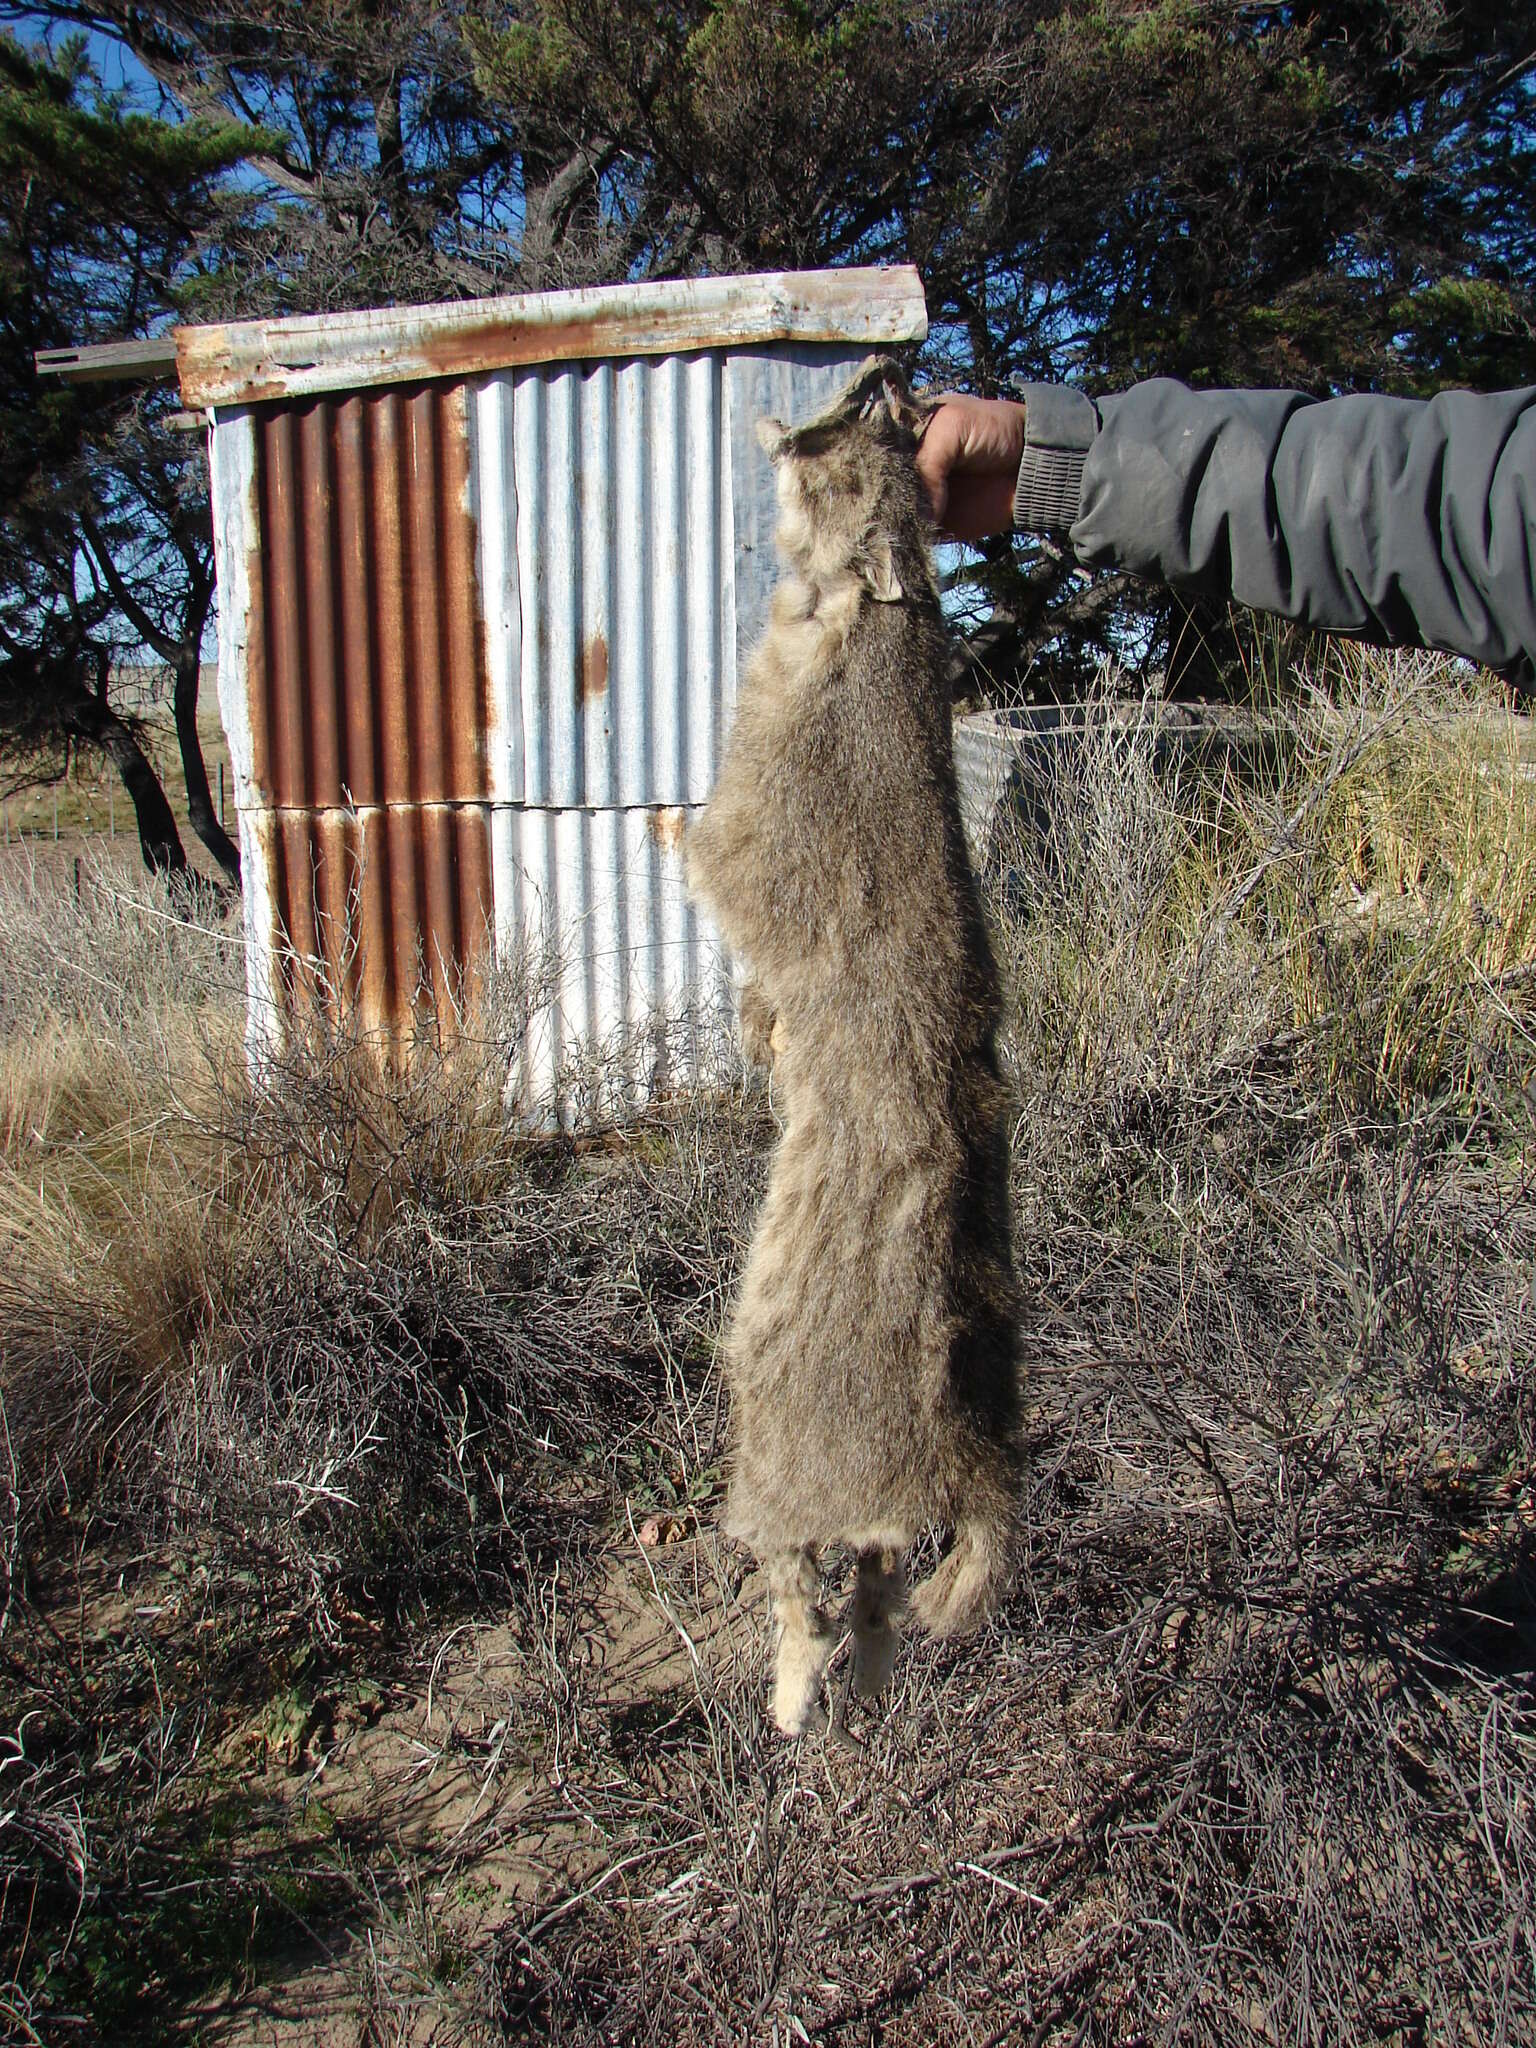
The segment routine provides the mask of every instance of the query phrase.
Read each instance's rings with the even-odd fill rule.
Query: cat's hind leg
[[[818,1603],[820,1576],[814,1553],[808,1546],[774,1553],[765,1563],[773,1607],[776,1643],[773,1700],[773,1720],[781,1733],[794,1738],[826,1723],[820,1700],[823,1676],[837,1637],[832,1625]]]
[[[899,1640],[899,1619],[905,1603],[906,1581],[900,1552],[893,1549],[873,1548],[860,1551],[850,1614],[853,1637],[852,1689],[857,1696],[865,1699],[880,1694],[890,1681]]]

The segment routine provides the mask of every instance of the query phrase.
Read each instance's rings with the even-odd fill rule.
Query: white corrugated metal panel
[[[241,809],[237,814],[241,861],[242,907],[247,1003],[244,1041],[247,1060],[252,1071],[257,1071],[282,1042],[284,1011],[279,963],[280,945],[269,834],[270,813]]]
[[[521,701],[524,800],[534,805],[632,806],[702,802],[713,782],[726,703],[734,688],[734,617],[729,444],[723,428],[723,359],[715,354],[540,369],[516,375],[511,397],[521,614]]]
[[[713,1070],[729,1056],[733,995],[729,965],[717,936],[687,898],[680,847],[688,813],[679,808],[539,810],[498,807],[492,825],[498,956],[504,966],[526,958],[543,997],[509,1079],[509,1103],[528,1118],[574,1125],[603,1121]]]
[[[541,806],[701,803],[713,785],[742,667],[764,624],[777,567],[772,538],[777,516],[772,465],[755,440],[759,417],[802,418],[832,398],[863,357],[840,344],[742,355],[717,353],[507,372],[480,385],[474,407],[481,568],[492,698],[498,717],[491,780],[497,797]]]
[[[520,802],[524,788],[524,740],[521,693],[523,623],[518,562],[518,497],[514,462],[513,383],[510,376],[495,376],[468,388],[472,512],[477,525],[477,570],[483,614],[490,728],[487,738],[487,763],[492,802]]]
[[[260,529],[256,495],[254,422],[248,410],[234,409],[220,415],[209,435],[210,492],[216,563],[218,648],[217,685],[220,713],[228,745],[241,860],[243,925],[247,999],[245,1041],[247,1058],[255,1070],[279,1040],[281,1017],[276,956],[277,932],[272,873],[259,823],[254,774],[254,748],[249,697],[250,557]]]
[[[235,805],[242,814],[258,803],[254,772],[254,748],[250,707],[251,553],[260,531],[256,492],[256,443],[253,416],[245,409],[220,414],[209,436],[210,491],[215,550],[218,645],[217,686],[220,712],[228,743]]]

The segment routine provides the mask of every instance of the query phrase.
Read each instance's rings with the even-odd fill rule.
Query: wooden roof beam
[[[177,348],[173,332],[148,339],[36,351],[33,360],[39,376],[61,376],[73,382],[104,381],[114,379],[168,380],[177,374]]]

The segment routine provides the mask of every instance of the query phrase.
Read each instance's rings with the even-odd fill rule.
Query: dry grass
[[[45,860],[56,843],[72,854],[118,841],[129,864],[138,860],[135,810],[113,768],[96,753],[71,758],[67,773],[56,784],[24,785],[0,797],[0,843],[9,858],[20,859],[32,851]],[[140,719],[138,734],[178,822],[188,818],[186,785],[171,705],[164,698],[144,700],[141,693],[128,692],[123,708]],[[216,804],[223,770],[229,828],[234,830],[235,812],[227,743],[210,676],[205,678],[198,725],[206,771]],[[213,866],[194,834],[182,825],[187,854],[211,871]]]
[[[1025,1568],[1009,1611],[962,1652],[907,1651],[889,1708],[841,1701],[832,1738],[787,1747],[764,1725],[761,1600],[708,1527],[720,1449],[711,1345],[747,1229],[771,1122],[749,1092],[678,1102],[611,1148],[510,1142],[499,1109],[509,1024],[388,1086],[345,1034],[317,1037],[250,1097],[237,1061],[230,944],[152,896],[79,914],[0,905],[0,1322],[10,1481],[0,1922],[19,2038],[173,2038],[222,1986],[235,2003],[329,1954],[325,2022],[339,2041],[1186,2043],[1536,2041],[1536,1495],[1536,1204],[1532,1198],[1536,804],[1518,733],[1491,703],[1469,717],[1428,663],[1341,663],[1242,777],[1162,748],[1156,720],[1089,714],[1041,798],[1038,829],[1000,851],[992,875],[1015,998],[1016,1180],[1032,1393]],[[323,1819],[368,1687],[412,1703],[426,1781],[455,1765],[479,1785],[472,1823],[406,1850],[378,1815]],[[479,1721],[441,1717],[467,1619],[506,1616],[510,1678]],[[255,1716],[272,1761],[261,1776],[231,1770],[229,1742]],[[39,1041],[15,997],[16,971],[37,973],[53,1023]],[[478,1889],[504,1864],[515,1870],[493,1911]],[[636,1546],[647,1514],[679,1541]]]
[[[9,1476],[3,1678],[15,1747],[5,1923],[14,1974],[35,1984],[17,2015],[76,2010],[76,2036],[143,2020],[140,1951],[157,1954],[150,1982],[179,1997],[202,1969],[179,1914],[229,1887],[231,1856],[198,1847],[191,1877],[146,1865],[145,1825],[183,1829],[207,1801],[198,1769],[203,1742],[271,1696],[355,1677],[424,1615],[493,1606],[538,1627],[537,1592],[551,1558],[574,1580],[609,1525],[616,1488],[663,1501],[708,1491],[713,1439],[682,1398],[704,1378],[729,1266],[716,1234],[740,1228],[754,1169],[739,1101],[685,1103],[616,1154],[510,1140],[501,1114],[507,1043],[516,1021],[389,1075],[352,1032],[319,1026],[249,1090],[240,1057],[236,948],[147,882],[132,897],[106,880],[74,910],[31,883],[5,906],[0,986],[33,972],[53,1013],[40,1035],[17,1013],[0,1043],[1,1411]],[[178,1617],[167,1644],[150,1645],[138,1609]],[[114,1758],[110,1787],[93,1778],[103,1741]]]

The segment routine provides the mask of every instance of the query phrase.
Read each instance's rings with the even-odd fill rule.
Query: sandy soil
[[[510,1914],[560,1913],[615,1867],[573,1798],[562,1804],[563,1742],[581,1743],[580,1727],[561,1728],[531,1756],[523,1742],[530,1649],[507,1624],[490,1618],[459,1623],[439,1641],[416,1682],[343,1707],[315,1722],[275,1728],[265,1712],[225,1737],[222,1756],[234,1769],[253,1771],[296,1812],[321,1803],[342,1840],[366,1836],[400,1880],[372,1919],[417,1919],[409,1933],[436,1957],[481,1955]],[[613,1543],[601,1563],[601,1584],[569,1649],[557,1648],[554,1618],[538,1678],[577,1715],[640,1728],[716,1688],[733,1666],[762,1657],[767,1597],[756,1575],[737,1588],[722,1569],[715,1539],[684,1520],[662,1518]],[[350,2048],[367,2039],[373,1925],[355,1935],[296,1943],[290,1966],[194,2015],[196,2039],[212,2048]],[[393,2042],[434,2039],[445,2017],[441,1995],[424,1996],[416,2031],[397,1981],[388,1990]]]

